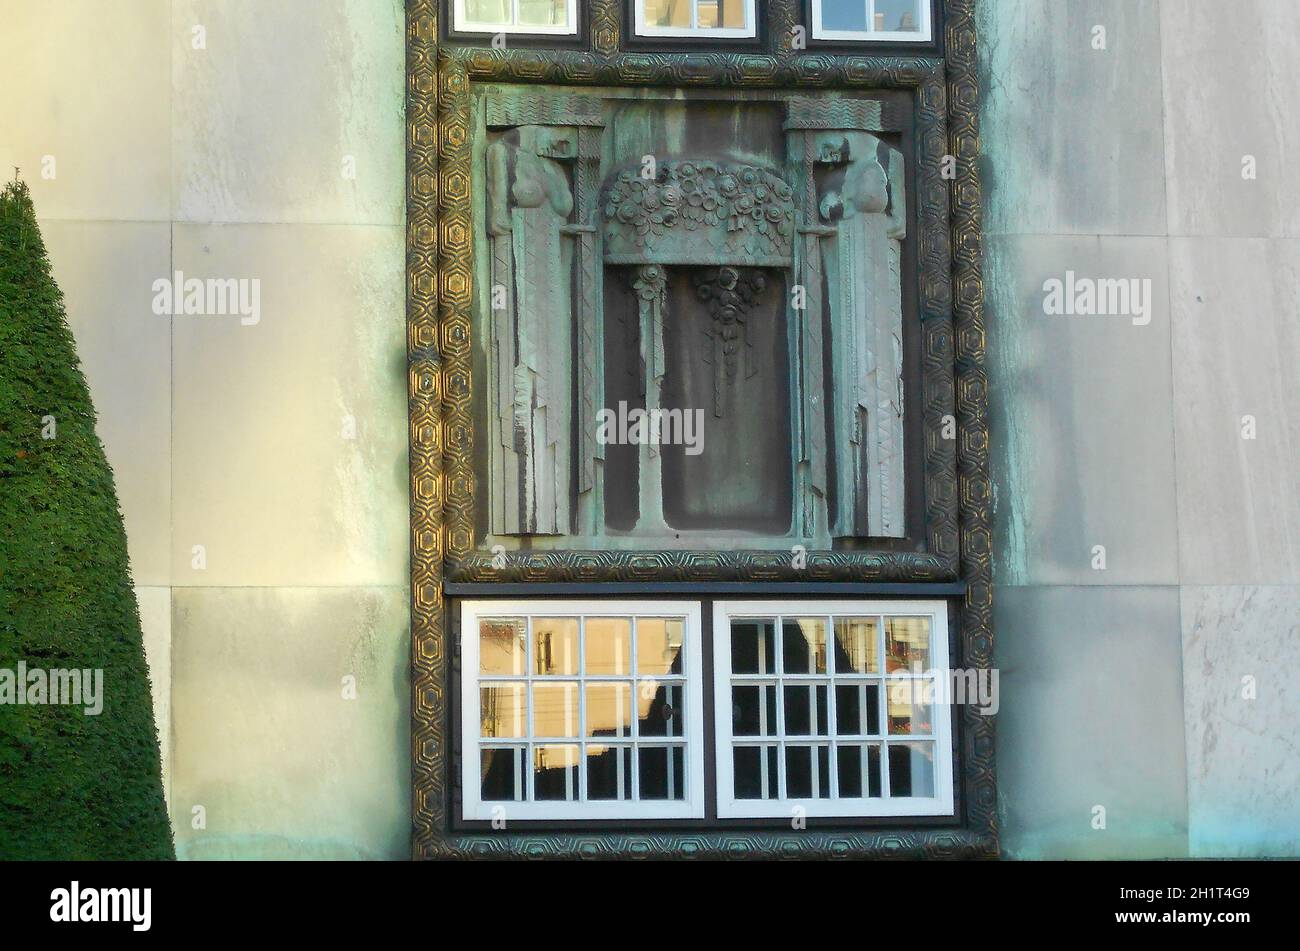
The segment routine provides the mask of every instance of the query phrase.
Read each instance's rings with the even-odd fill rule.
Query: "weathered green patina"
[[[897,118],[879,98],[834,94],[751,97],[630,93],[614,87],[575,93],[551,87],[493,86],[478,97],[477,143],[485,167],[477,293],[487,372],[486,487],[491,515],[488,545],[515,548],[831,546],[833,540],[905,536],[902,244],[907,232],[907,178]],[[606,445],[598,417],[625,405],[655,424],[634,430],[635,445]],[[657,422],[684,416],[700,420],[698,446],[675,445]]]

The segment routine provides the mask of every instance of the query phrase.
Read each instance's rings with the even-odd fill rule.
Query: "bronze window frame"
[[[543,591],[551,585],[650,582],[716,584],[785,582],[853,585],[961,583],[964,590],[955,627],[956,665],[986,669],[992,662],[990,511],[982,286],[974,0],[948,0],[943,6],[943,58],[792,50],[790,27],[800,20],[802,0],[770,0],[766,11],[772,51],[720,50],[680,53],[623,51],[622,0],[587,0],[589,52],[565,47],[505,49],[451,46],[441,40],[437,0],[407,0],[407,246],[412,592],[412,847],[416,858],[557,855],[755,856],[759,855],[993,857],[997,851],[992,718],[961,708],[959,826],[937,829],[910,822],[879,829],[544,832],[521,828],[499,831],[456,831],[451,821],[451,694],[456,648],[449,635],[445,584],[535,583]],[[809,552],[807,568],[794,570],[788,552],[519,552],[502,569],[475,549],[471,395],[472,254],[469,107],[472,82],[908,91],[914,98],[918,163],[915,200],[922,231],[918,262],[922,349],[926,551],[886,550]],[[955,158],[955,178],[948,181],[939,172],[945,155]],[[942,439],[944,416],[955,417],[957,439]]]

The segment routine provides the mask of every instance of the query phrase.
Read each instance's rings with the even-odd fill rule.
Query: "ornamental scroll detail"
[[[907,219],[903,155],[883,138],[889,118],[879,102],[789,98],[761,144],[729,142],[744,158],[714,152],[644,155],[671,134],[652,103],[622,106],[596,92],[552,100],[522,92],[491,101],[485,110],[486,267],[491,283],[490,304],[484,311],[487,333],[490,531],[493,538],[530,537],[534,546],[718,547],[735,531],[764,543],[791,538],[827,547],[835,538],[904,537],[902,251]],[[596,435],[614,405],[659,424],[700,412],[704,437],[694,453],[667,441],[627,439],[617,449]],[[620,423],[618,434],[642,431]]]

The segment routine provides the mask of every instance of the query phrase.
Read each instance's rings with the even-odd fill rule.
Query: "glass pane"
[[[644,0],[644,17],[646,26],[691,28],[692,24],[692,0]]]
[[[720,9],[720,14],[719,18],[723,27],[730,29],[743,29],[748,27],[748,9],[749,3],[745,0],[719,0],[718,5]]]
[[[575,745],[544,745],[534,749],[534,799],[540,801],[577,800],[579,787],[578,769],[579,747]]]
[[[885,645],[887,670],[891,672],[898,670],[926,670],[929,665],[930,621],[929,617],[891,617],[885,619]]]
[[[586,735],[590,737],[629,737],[631,733],[631,684],[603,684],[588,684],[586,688]]]
[[[533,633],[535,660],[535,670],[538,675],[561,675],[574,676],[578,674],[578,664],[579,624],[577,618],[560,618],[538,617],[533,619]]]
[[[697,27],[703,29],[725,28],[730,29],[744,29],[747,25],[747,3],[743,0],[697,0]]]
[[[785,685],[784,690],[785,735],[827,735],[827,686]]]
[[[567,0],[519,0],[519,24],[525,26],[567,26],[568,16],[568,5]]]
[[[880,760],[880,749],[878,745],[865,746],[857,745],[841,745],[837,747],[838,793],[841,798],[863,798],[865,789],[868,797],[879,797],[881,793]]]
[[[733,784],[736,798],[753,800],[777,798],[779,794],[777,764],[778,746],[737,746],[733,752]]]
[[[772,685],[740,685],[732,687],[733,736],[776,735],[778,722],[776,699],[776,687]]]
[[[465,0],[465,17],[468,22],[477,25],[496,25],[507,26],[512,25],[512,0]]]
[[[821,618],[806,619],[787,619],[783,622],[782,639],[783,668],[785,673],[826,673],[826,621]]]
[[[864,31],[868,29],[867,18],[868,0],[821,0],[821,23],[823,29],[839,31]]]
[[[920,15],[919,4],[928,0],[875,0],[875,18],[874,29],[878,32],[882,31],[897,32],[917,32],[920,28]]]
[[[906,797],[930,798],[935,795],[934,743],[906,743],[902,744],[890,744],[888,753],[890,794],[891,798]]]
[[[585,623],[585,673],[590,676],[630,676],[631,622],[629,618],[586,618]]]
[[[587,747],[587,797],[592,800],[628,800],[632,798],[632,748],[625,746],[594,746]]]
[[[527,628],[524,618],[504,618],[500,619],[482,619],[479,623],[479,637],[480,673],[489,676],[522,676],[526,673],[527,655]]]
[[[658,684],[653,691],[644,689],[647,685],[643,683],[638,706],[638,730],[640,736],[681,736],[683,732],[683,702],[684,686],[680,684]]]
[[[933,707],[934,685],[931,679],[890,682],[887,686],[889,731],[890,735],[907,734],[933,734]]]
[[[879,674],[879,637],[878,618],[838,618],[834,619],[835,639],[835,668],[838,673]]]
[[[579,695],[577,682],[554,684],[535,684],[533,688],[533,735],[537,737],[577,737],[579,733]]]
[[[678,675],[682,674],[682,653],[684,626],[682,619],[637,618],[637,674],[642,677],[653,676]]]
[[[761,620],[740,619],[731,622],[732,672],[738,674],[757,673],[768,674],[775,672],[775,621]]]
[[[882,793],[882,764],[881,760],[882,754],[880,746],[873,745],[868,748],[868,771],[869,787],[868,796],[873,797],[880,797]]]
[[[786,798],[797,799],[813,798],[814,783],[812,765],[813,761],[812,748],[804,746],[788,746],[786,750]]]
[[[836,686],[836,732],[840,735],[878,735],[880,731],[879,726],[879,708],[880,688],[879,684],[841,684]]]
[[[639,798],[643,800],[684,800],[685,794],[684,749],[680,746],[666,747],[642,747],[638,749],[639,764]]]
[[[524,750],[520,748],[498,749],[481,749],[481,797],[483,801],[517,801],[523,799],[522,764]]]
[[[836,690],[836,733],[840,735],[857,735],[865,732],[865,727],[861,685],[837,685]]]
[[[487,738],[513,738],[525,736],[527,724],[526,691],[522,683],[514,684],[480,685],[480,736]]]

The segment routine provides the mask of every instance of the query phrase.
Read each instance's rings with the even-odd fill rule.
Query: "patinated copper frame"
[[[769,0],[771,51],[624,52],[619,41],[621,0],[590,0],[590,51],[440,47],[437,0],[407,0],[407,247],[412,559],[413,753],[413,853],[416,858],[551,855],[991,857],[997,852],[992,719],[962,707],[961,808],[958,827],[780,831],[656,832],[452,832],[449,820],[451,662],[443,582],[760,581],[965,582],[957,663],[968,668],[988,668],[992,656],[990,522],[980,240],[974,0],[947,0],[944,58],[865,56],[791,49],[799,0]],[[810,551],[806,568],[794,569],[788,552],[520,552],[501,565],[474,548],[471,384],[472,233],[470,171],[470,84],[475,82],[702,87],[915,90],[920,244],[926,551]],[[957,439],[943,439],[943,416],[956,415]],[[952,181],[940,174],[945,154],[954,158]]]

